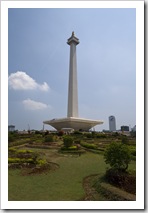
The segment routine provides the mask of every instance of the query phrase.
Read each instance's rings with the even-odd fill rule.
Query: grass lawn
[[[44,150],[46,156],[49,160],[59,164],[59,168],[54,171],[50,171],[43,174],[30,175],[26,176],[21,175],[19,169],[9,169],[8,190],[8,200],[11,201],[71,201],[82,200],[85,194],[83,187],[83,178],[90,175],[95,174],[103,174],[105,171],[107,166],[104,161],[103,155],[96,154],[89,152],[87,152],[79,157],[75,155],[65,154],[60,154],[55,150]],[[135,162],[133,162],[129,165],[129,169],[135,169]],[[43,152],[43,150],[40,151]]]

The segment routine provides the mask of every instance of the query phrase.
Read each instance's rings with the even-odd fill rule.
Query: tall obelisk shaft
[[[79,39],[75,37],[74,32],[72,32],[72,36],[68,39],[67,44],[71,45],[70,46],[70,55],[69,72],[69,80],[68,97],[68,106],[67,117],[78,117],[78,97],[77,80],[77,69],[76,52],[76,45],[79,44]]]

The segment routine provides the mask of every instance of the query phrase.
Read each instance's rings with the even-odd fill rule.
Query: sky
[[[109,124],[108,117],[113,114],[116,119],[116,128],[119,129],[123,124],[132,127],[136,124],[136,9],[123,8],[115,9],[108,8],[80,9],[56,9],[28,9],[18,8],[20,9],[9,8],[8,11],[8,105],[8,124],[14,124],[16,129],[21,130],[35,129],[40,130],[43,128],[43,121],[55,118],[62,118],[67,116],[69,61],[70,47],[66,43],[73,31],[80,42],[77,46],[77,61],[78,93],[79,117],[104,121],[104,125],[96,125],[95,131],[109,130]],[[45,129],[53,129],[50,125],[45,125]]]

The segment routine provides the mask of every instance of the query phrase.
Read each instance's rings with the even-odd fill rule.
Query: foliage
[[[115,137],[119,137],[120,136],[118,132],[115,132],[111,134],[113,135],[111,136]]]
[[[86,148],[91,149],[97,149],[97,146],[94,144],[90,144],[82,141],[81,143],[80,141],[80,145]]]
[[[48,129],[44,134],[45,134],[45,136],[49,134],[49,133]]]
[[[74,141],[75,144],[80,144],[81,142],[81,140],[79,139],[75,140]]]
[[[60,148],[62,149],[60,150],[77,150],[77,146],[72,146],[68,147],[64,146]]]
[[[31,150],[17,150],[17,153],[23,153],[21,154],[29,153],[33,153],[33,151]]]
[[[8,149],[9,152],[11,152],[15,153],[16,151],[16,149],[11,147],[11,148]]]
[[[125,189],[126,192],[127,190],[127,192],[135,194],[136,192],[136,178],[135,174],[129,174],[128,172],[124,172],[120,170],[114,169],[108,169],[106,172],[105,176],[105,180],[111,184],[112,184],[118,187]]]
[[[11,143],[10,142],[8,146],[10,147],[14,146],[18,146],[29,142],[31,140],[28,138],[24,138],[26,139],[21,139],[20,141],[16,141]]]
[[[68,147],[72,146],[73,142],[73,138],[69,136],[64,136],[63,141],[64,142],[64,146],[68,148]]]
[[[131,133],[130,131],[131,137],[136,138],[136,131],[131,131]]]
[[[129,149],[130,147],[130,151],[132,156],[136,156],[136,147],[134,146],[130,146]]]
[[[45,142],[53,142],[54,140],[54,136],[52,135],[47,135],[49,136],[45,136],[44,141]]]
[[[36,134],[42,134],[40,131],[36,130],[35,133]]]
[[[93,137],[91,133],[87,133],[84,135],[88,138],[92,138]]]
[[[79,131],[74,131],[74,133],[72,134],[78,135],[82,135],[83,133]]]
[[[97,135],[96,133],[96,138],[107,138],[108,136],[107,135],[102,133],[98,133]]]
[[[63,136],[64,134],[64,132],[62,130],[58,132],[58,136]]]
[[[126,135],[123,135],[121,139],[122,143],[125,144],[129,144],[129,140]]]
[[[27,159],[23,158],[8,158],[8,163],[30,163],[34,164],[34,160],[31,158]]]
[[[131,155],[130,150],[128,146],[124,144],[115,142],[112,142],[106,149],[104,153],[104,156],[106,164],[110,164],[111,167],[115,169],[121,170],[125,170],[124,171],[128,168],[128,165],[131,160]]]
[[[36,161],[37,165],[42,166],[43,166],[48,162],[44,159],[39,159]]]
[[[8,136],[8,142],[13,142],[15,139],[14,135],[11,133],[9,133]]]
[[[104,160],[102,155],[95,154],[90,152],[87,152],[79,157],[71,157],[63,155],[60,155],[60,157],[56,158],[55,157],[52,150],[48,150],[48,154],[47,157],[54,163],[56,159],[56,163],[59,164],[60,169],[56,170],[56,172],[47,172],[46,174],[38,175],[34,175],[36,176],[31,175],[25,176],[21,174],[20,170],[9,169],[8,188],[8,200],[11,201],[59,201],[59,200],[63,201],[67,201],[80,200],[84,195],[84,190],[82,186],[82,180],[87,176],[94,174],[98,174],[98,167],[100,175],[105,173],[105,165]],[[133,165],[135,170],[135,162],[134,162],[129,165],[129,169]],[[47,153],[47,150],[43,150],[41,151]],[[23,190],[19,190],[24,186]]]

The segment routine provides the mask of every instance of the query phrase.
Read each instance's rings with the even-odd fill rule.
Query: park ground
[[[9,142],[9,154],[8,199],[10,201],[81,201],[124,200],[135,200],[136,198],[135,192],[130,193],[120,187],[116,187],[106,182],[102,178],[109,167],[104,160],[104,150],[108,144],[115,140],[120,142],[121,138],[119,135],[109,136],[106,137],[85,135],[74,135],[74,140],[79,146],[78,150],[73,149],[68,151],[60,149],[63,147],[63,136],[54,136],[54,141],[47,142],[48,140],[46,135],[46,137],[39,134],[33,134],[35,135],[19,136]],[[15,162],[16,158],[19,162],[18,155],[24,152],[29,153],[36,153],[40,158],[40,162],[46,161],[49,166],[41,170],[40,167],[41,163],[36,166],[36,168],[32,168],[25,166],[20,166],[20,162],[18,163]],[[128,172],[135,175],[136,169],[136,160],[134,155],[128,167]],[[135,138],[128,138],[130,148],[135,151],[136,147],[136,143]],[[52,137],[48,137],[50,141]]]

